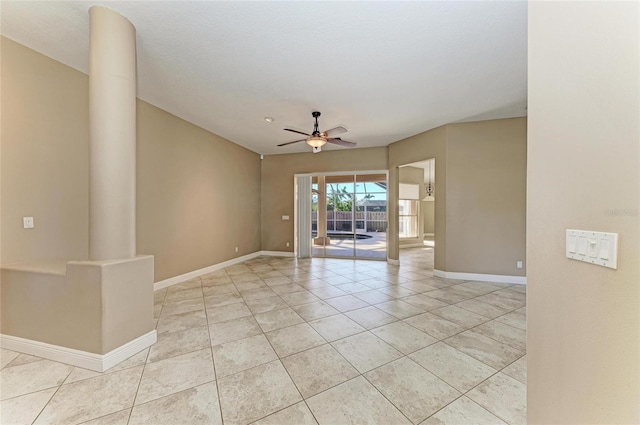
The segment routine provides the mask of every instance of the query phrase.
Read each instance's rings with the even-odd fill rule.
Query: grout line
[[[62,386],[62,384],[57,387],[57,388],[50,397],[40,410],[34,419],[32,423],[35,423],[37,419],[42,413],[49,404],[53,398],[55,396]],[[44,391],[51,388],[46,388],[48,389],[45,389],[29,393],[3,400],[3,401],[10,400],[17,397],[20,397],[31,394],[34,394],[41,391]]]
[[[215,362],[211,340],[210,330],[207,310],[205,298],[203,289],[203,297],[205,316],[207,332],[207,338],[209,341],[209,349],[211,354],[211,358],[214,375],[214,381],[216,386],[217,404],[221,422],[224,423],[222,408],[220,397],[220,390],[218,381],[219,381],[218,375],[216,369]],[[232,283],[237,292],[237,288],[233,282]]]
[[[496,372],[480,382],[462,394],[466,397],[471,401],[496,417],[508,423],[506,419],[493,412],[487,408],[482,405],[478,403],[472,398],[468,395],[469,393],[502,372],[502,369],[496,371]]]
[[[62,382],[57,388],[47,402],[43,407],[38,414],[34,419],[32,423],[35,423],[40,416],[51,402],[55,396],[60,390],[64,383],[68,378],[71,374],[75,368],[73,366],[65,378]],[[31,394],[36,392],[31,392],[33,393],[28,393]],[[49,387],[52,388],[54,387]]]
[[[135,402],[137,400],[138,394],[139,389],[143,378],[147,363],[148,360],[151,352],[151,347],[149,347],[145,359],[140,377],[137,388],[136,389],[132,406],[130,407],[129,416],[127,420],[127,424],[130,421],[133,410],[136,405]]]
[[[118,413],[123,412],[127,410],[131,411],[133,409],[131,408],[127,408],[119,410],[118,410],[114,412],[108,413],[99,417],[87,420],[77,424],[80,425],[86,424],[89,422],[107,417],[107,416],[114,415]],[[129,419],[129,417],[127,420],[128,423]],[[130,413],[129,411],[129,415],[130,417]]]
[[[361,376],[383,397],[403,416],[411,423],[415,423],[408,417],[406,415],[395,403],[391,400],[373,383],[363,374]],[[396,360],[400,360],[403,358],[398,358],[400,359],[396,359]],[[372,370],[372,371],[377,369],[379,368],[377,368]],[[366,373],[371,372],[370,370]]]
[[[291,377],[288,371],[282,362],[280,357],[267,336],[265,331],[257,320],[254,313],[249,309],[252,318],[258,325],[262,333],[261,334],[266,340],[275,354],[277,359],[269,362],[260,364],[247,369],[242,370],[227,376],[231,376],[240,373],[242,373],[248,370],[276,361],[278,361],[289,377],[290,380],[294,385],[301,399],[304,400],[300,391],[294,381]],[[255,422],[280,411],[292,406],[299,402],[296,402],[279,410],[272,412],[265,416],[259,418],[251,422]],[[276,295],[284,302],[280,296],[277,293]],[[220,403],[220,409],[222,415],[222,408]],[[262,279],[260,281],[266,284]],[[268,311],[277,311],[278,309]],[[221,396],[218,392],[218,398]],[[244,298],[243,301],[244,304]]]

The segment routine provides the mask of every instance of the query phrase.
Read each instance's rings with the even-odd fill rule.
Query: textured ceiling
[[[276,144],[296,140],[296,135],[281,130],[286,127],[312,132],[311,111],[321,110],[320,130],[342,125],[350,131],[342,136],[361,147],[382,146],[447,123],[525,115],[527,95],[527,5],[525,1],[417,2],[239,2],[143,1],[117,2],[65,1],[25,2],[0,2],[0,33],[14,40],[83,72],[88,72],[89,7],[98,3],[124,14],[137,28],[138,70],[138,97],[256,152],[266,154],[310,151],[304,142],[277,149]],[[276,119],[271,125],[263,120],[267,115]]]

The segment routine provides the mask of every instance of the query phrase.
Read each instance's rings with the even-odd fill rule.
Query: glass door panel
[[[356,175],[355,191],[354,196],[356,200],[355,217],[356,234],[355,245],[356,249],[355,258],[369,258],[386,259],[387,212],[387,174],[376,174],[374,175]]]
[[[326,255],[333,257],[354,257],[354,234],[353,215],[354,175],[345,175],[343,176],[326,176],[325,191],[326,195],[327,223],[328,234],[329,240],[325,248]]]

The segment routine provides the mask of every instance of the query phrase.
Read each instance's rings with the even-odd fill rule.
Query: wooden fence
[[[355,211],[356,230],[367,232],[387,232],[387,213],[383,212]],[[353,224],[353,213],[346,211],[327,211],[327,231],[347,231],[351,233]],[[313,230],[317,230],[317,212],[312,210],[312,222]]]

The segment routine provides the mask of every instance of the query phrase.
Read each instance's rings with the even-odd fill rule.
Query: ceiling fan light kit
[[[355,147],[356,143],[343,140],[340,138],[335,138],[334,136],[347,132],[347,129],[341,126],[333,128],[324,132],[320,132],[318,129],[318,118],[321,114],[319,111],[312,112],[312,116],[315,120],[314,127],[314,131],[310,134],[302,132],[297,130],[286,128],[284,130],[308,136],[306,139],[302,139],[277,145],[279,147],[288,145],[304,141],[307,144],[313,148],[313,153],[317,153],[321,151],[321,147],[328,143],[346,147]]]
[[[307,139],[306,142],[308,145],[314,148],[318,148],[321,147],[327,143],[326,139],[323,138],[319,136],[313,136],[313,135]]]

